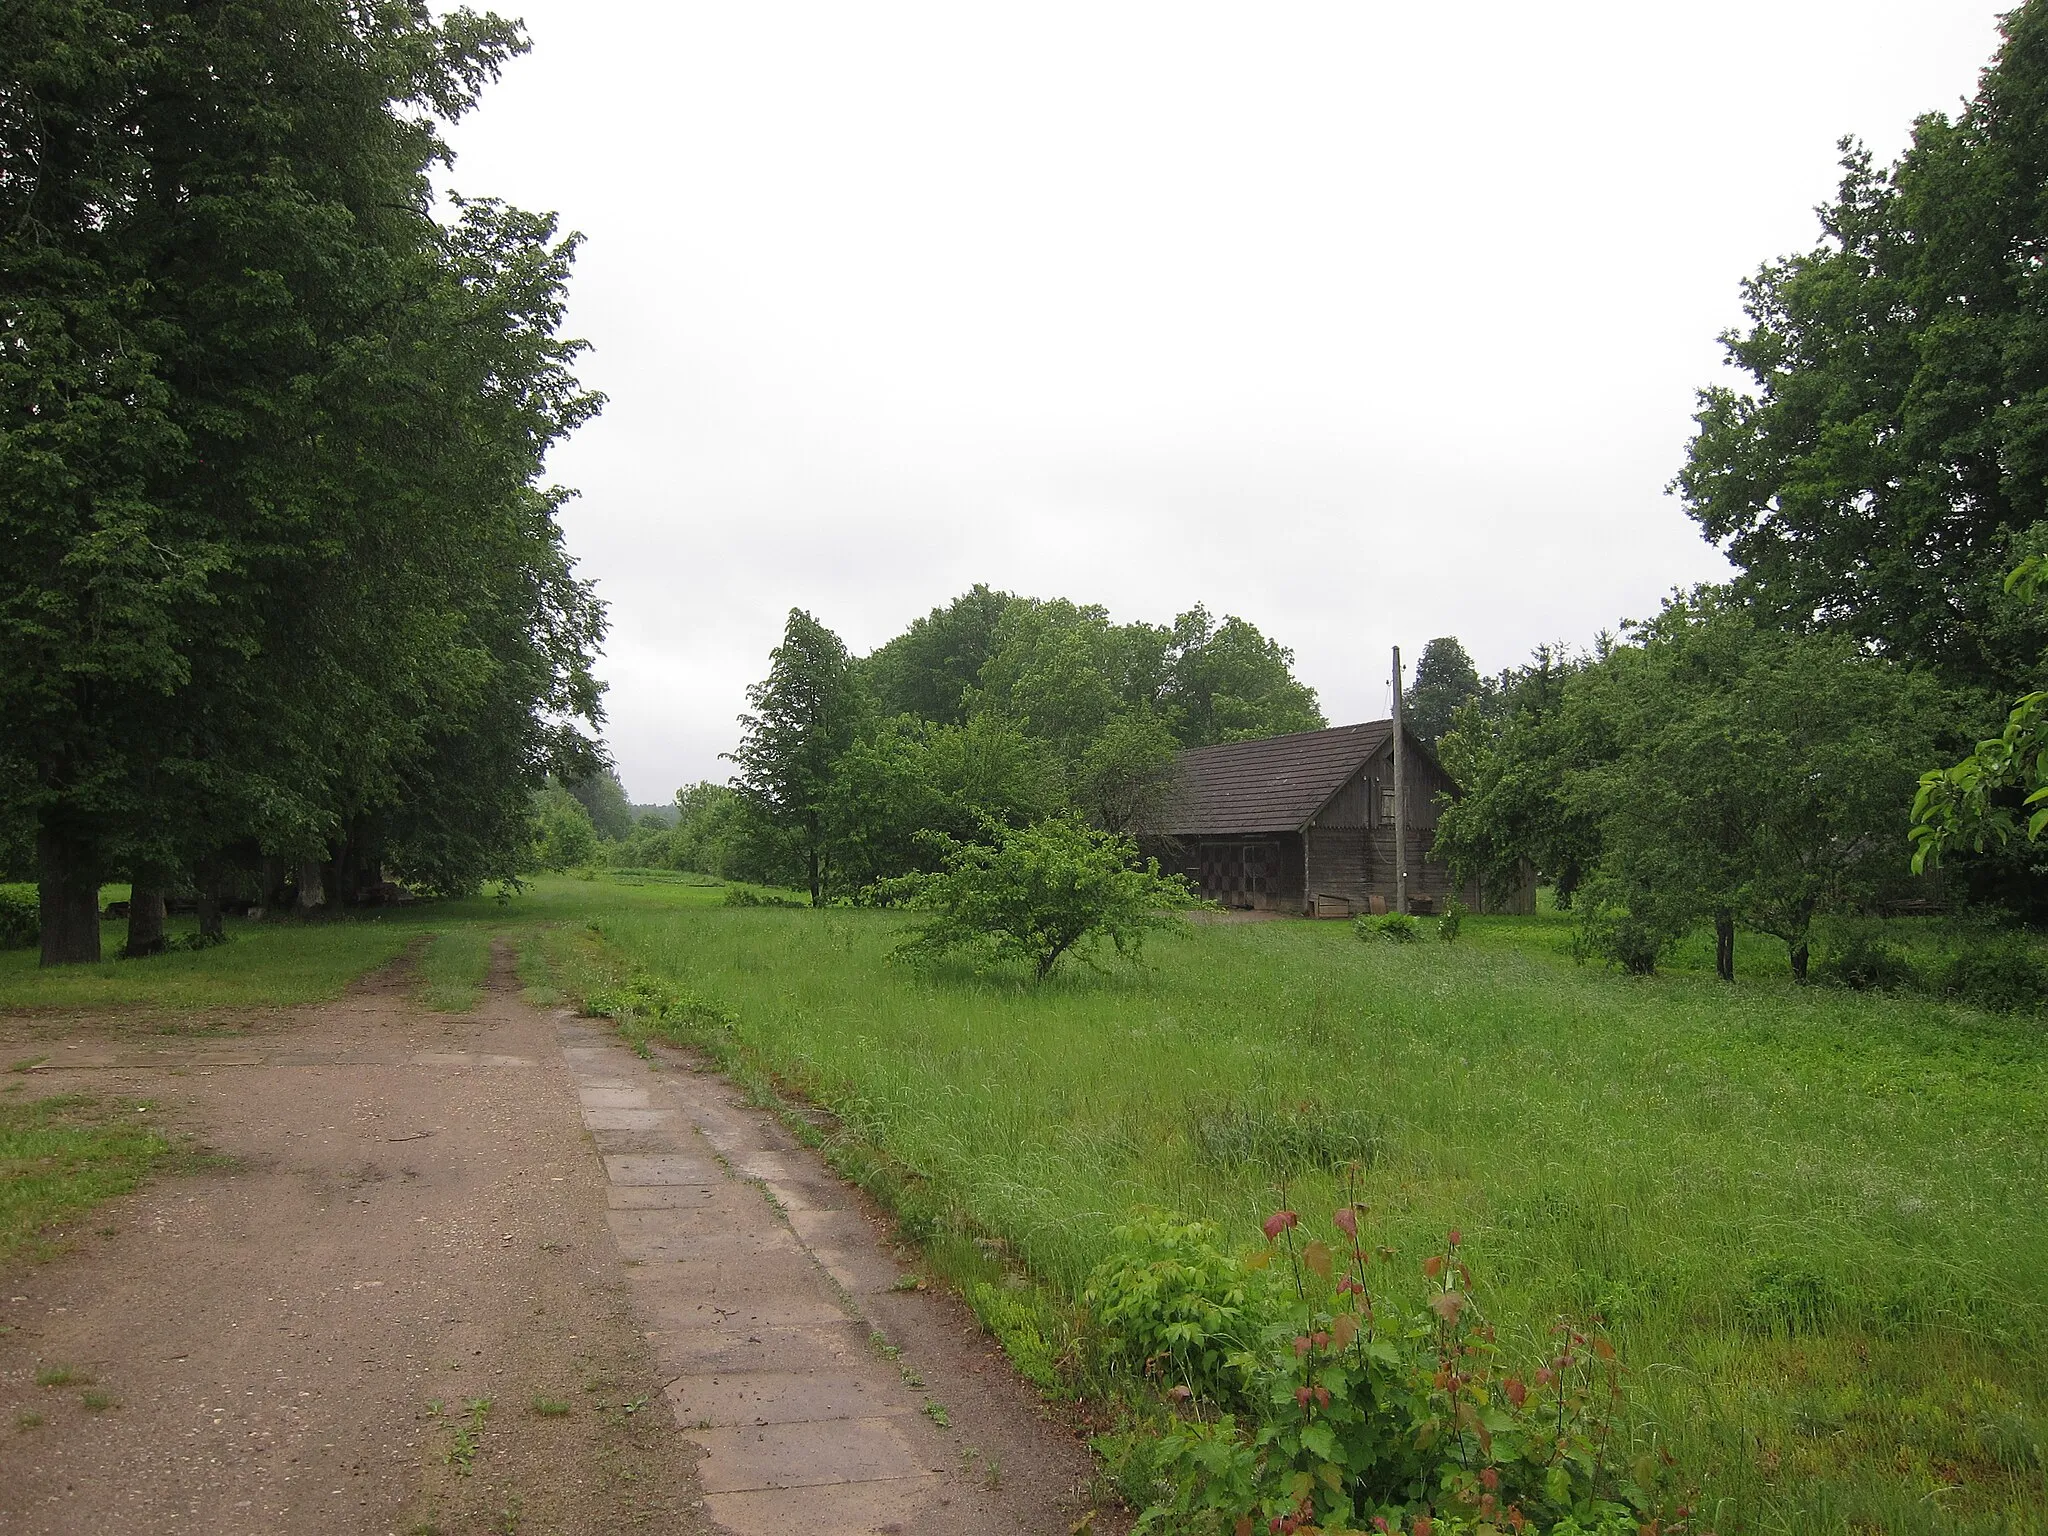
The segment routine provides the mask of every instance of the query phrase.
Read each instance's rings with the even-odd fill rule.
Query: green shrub
[[[1467,914],[1467,909],[1454,897],[1449,897],[1446,902],[1443,914],[1437,925],[1437,937],[1441,942],[1455,942],[1460,934],[1463,919]]]
[[[1211,1401],[1238,1403],[1246,1385],[1234,1359],[1254,1348],[1278,1306],[1278,1291],[1268,1275],[1250,1271],[1217,1247],[1221,1232],[1209,1223],[1185,1221],[1166,1213],[1144,1212],[1114,1231],[1115,1251],[1090,1274],[1082,1299],[1100,1333],[1106,1363],[1125,1365],[1169,1390],[1177,1385]]]
[[[2024,939],[2008,938],[1974,943],[1952,957],[1944,969],[1940,989],[1947,995],[1977,1007],[2002,1012],[2029,1012],[2038,1009],[2048,994],[2048,968]]]
[[[1020,1374],[1047,1391],[1059,1391],[1063,1386],[1058,1364],[1058,1350],[1051,1340],[1058,1332],[1041,1313],[1042,1301],[1032,1293],[981,1282],[972,1286],[968,1299],[981,1324],[997,1339]]]
[[[1537,1356],[1515,1369],[1480,1310],[1457,1232],[1423,1263],[1425,1303],[1406,1314],[1372,1291],[1380,1272],[1359,1235],[1355,1205],[1339,1210],[1330,1239],[1305,1239],[1296,1212],[1278,1211],[1266,1222],[1267,1248],[1241,1261],[1219,1251],[1214,1228],[1154,1213],[1117,1232],[1118,1250],[1092,1276],[1086,1298],[1099,1329],[1152,1374],[1179,1409],[1155,1441],[1135,1432],[1109,1447],[1119,1481],[1142,1506],[1137,1532],[1356,1531],[1525,1531],[1563,1536],[1627,1536],[1664,1526],[1681,1502],[1668,1464],[1654,1456],[1626,1458],[1616,1351],[1597,1332],[1560,1323]]]
[[[1023,963],[1041,981],[1069,954],[1094,967],[1106,946],[1125,959],[1137,959],[1150,932],[1185,932],[1177,912],[1201,905],[1181,877],[1162,875],[1156,859],[1140,860],[1136,846],[1127,839],[1096,830],[1074,816],[1056,816],[1020,829],[989,825],[990,845],[950,843],[942,872],[906,876],[880,883],[883,897],[903,899],[927,916],[892,957],[918,965],[957,952],[967,952],[983,964]]]
[[[1812,979],[1818,983],[1862,991],[1916,990],[1923,985],[1923,978],[1909,956],[1897,946],[1863,935],[1855,935],[1837,949],[1830,950],[1813,966]]]
[[[1414,943],[1420,938],[1420,926],[1412,916],[1401,913],[1389,913],[1381,915],[1363,915],[1353,921],[1356,934],[1363,940],[1394,943]]]
[[[762,893],[740,885],[727,886],[723,899],[724,906],[749,908],[802,908],[808,903],[773,893]]]
[[[0,885],[0,950],[35,947],[40,941],[40,911],[38,889],[31,884]]]

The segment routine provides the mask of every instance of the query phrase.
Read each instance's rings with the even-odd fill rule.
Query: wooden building
[[[1178,755],[1174,791],[1151,842],[1164,868],[1184,873],[1202,896],[1228,907],[1328,916],[1393,910],[1396,892],[1392,721],[1381,721],[1187,750]],[[1409,731],[1403,741],[1408,901],[1411,912],[1440,912],[1452,891],[1446,867],[1431,858],[1439,795],[1457,791],[1432,753]],[[1473,911],[1480,905],[1476,884],[1455,894]]]

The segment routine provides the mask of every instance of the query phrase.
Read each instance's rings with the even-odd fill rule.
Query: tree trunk
[[[225,940],[223,913],[216,884],[210,878],[201,880],[197,899],[198,936],[202,942],[217,943]]]
[[[288,868],[284,860],[276,857],[266,856],[262,861],[262,903],[267,913],[274,914],[280,913],[284,907]]]
[[[1805,983],[1808,978],[1809,946],[1804,937],[1790,945],[1790,959],[1793,976],[1796,982]]]
[[[98,900],[99,873],[94,850],[89,842],[66,829],[53,827],[46,823],[39,827],[37,839],[42,966],[97,962],[102,960]]]
[[[123,952],[124,958],[136,958],[160,954],[167,948],[165,932],[165,895],[161,886],[136,883],[131,888],[127,937]]]
[[[304,861],[299,865],[297,899],[297,910],[301,916],[309,915],[324,906],[326,900],[322,862],[316,859]]]
[[[820,850],[815,837],[811,840],[808,850],[809,888],[811,905],[815,908],[821,905],[822,879],[822,863]]]
[[[1716,914],[1715,923],[1716,947],[1716,973],[1723,981],[1732,982],[1734,978],[1734,943],[1735,929],[1732,914],[1723,912]]]

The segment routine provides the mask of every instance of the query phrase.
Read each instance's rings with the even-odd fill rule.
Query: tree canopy
[[[1920,117],[1907,153],[1889,169],[1846,140],[1839,194],[1822,213],[1822,244],[1765,266],[1745,287],[1748,324],[1724,336],[1730,362],[1748,376],[1750,387],[1703,390],[1696,433],[1675,486],[1708,537],[1727,551],[1757,602],[1780,624],[1837,629],[1896,659],[1935,666],[1948,681],[2016,694],[2036,677],[2048,628],[2040,612],[2002,597],[1998,576],[2039,541],[2032,530],[2048,516],[2048,291],[2040,271],[2048,207],[2048,2],[2028,0],[2003,20],[2004,42],[1961,115]]]
[[[599,408],[571,373],[578,345],[556,337],[574,245],[545,217],[458,199],[448,222],[436,217],[428,172],[451,158],[439,134],[526,43],[518,28],[493,16],[313,0],[245,0],[202,7],[151,0],[114,10],[82,0],[37,0],[0,21],[0,544],[0,822],[35,828],[46,962],[97,957],[97,883],[108,875],[218,887],[227,870],[271,855],[298,867],[302,894],[324,879],[377,882],[385,865],[443,890],[515,873],[531,835],[530,792],[550,768],[589,772],[600,692],[589,671],[604,619],[564,553],[555,514],[566,494],[539,483],[547,448]]]

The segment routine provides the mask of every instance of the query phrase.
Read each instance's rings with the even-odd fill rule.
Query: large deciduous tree
[[[451,226],[434,219],[428,170],[448,157],[438,133],[524,43],[516,27],[491,16],[329,0],[29,0],[0,14],[0,533],[0,818],[35,821],[49,962],[96,957],[99,879],[200,880],[247,849],[334,868],[368,837],[389,837],[431,882],[453,887],[510,870],[529,833],[526,792],[550,764],[588,767],[599,693],[588,669],[603,617],[561,550],[557,493],[535,488],[548,446],[598,407],[568,371],[576,346],[555,338],[573,241],[556,240],[550,221],[488,204],[465,205]]]
[[[753,713],[741,717],[743,740],[729,757],[740,769],[735,786],[759,816],[793,842],[814,906],[822,903],[829,873],[832,789],[839,763],[853,744],[861,716],[861,698],[848,653],[840,638],[805,611],[790,610],[782,642],[771,654],[770,675],[747,690]]]
[[[1413,732],[1433,748],[1449,729],[1460,707],[1483,696],[1482,681],[1467,651],[1454,636],[1431,639],[1425,646],[1415,666],[1412,683],[1403,700],[1403,718]]]
[[[1887,170],[1845,141],[1844,176],[1815,250],[1766,265],[1746,286],[1747,324],[1724,337],[1731,362],[1749,377],[1746,387],[1703,391],[1696,435],[1675,485],[1705,532],[1736,562],[1757,602],[1779,623],[1839,630],[1896,659],[1936,666],[1947,680],[2013,695],[2038,678],[2045,615],[2001,598],[1997,579],[2048,512],[2048,24],[2048,0],[2028,0],[2004,18],[2004,43],[1960,117],[1922,116],[1904,158]]]

